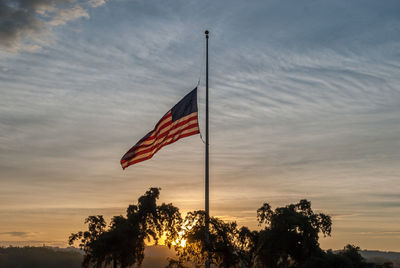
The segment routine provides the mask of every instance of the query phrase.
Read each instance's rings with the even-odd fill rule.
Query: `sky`
[[[339,249],[350,243],[365,249],[400,251],[400,2],[396,0],[319,0],[208,1],[114,0],[0,0],[0,245],[40,245],[67,246],[68,234],[85,229],[84,220],[89,215],[104,215],[108,221],[111,216],[125,214],[125,209],[150,187],[162,187],[160,202],[174,203],[183,213],[204,208],[204,145],[199,135],[189,137],[163,148],[152,159],[122,170],[119,161],[123,154],[150,130],[162,116],[200,81],[198,96],[200,128],[204,135],[205,85],[205,29],[209,30],[210,136],[210,214],[257,230],[256,210],[266,201],[274,208],[307,199],[311,201],[313,210],[333,216],[332,237],[320,238],[321,248]]]

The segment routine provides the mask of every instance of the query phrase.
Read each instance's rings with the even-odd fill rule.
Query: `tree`
[[[226,222],[215,217],[210,217],[209,243],[205,243],[205,212],[201,210],[188,213],[183,221],[178,209],[171,204],[157,205],[160,189],[151,187],[144,195],[139,198],[137,204],[129,205],[126,212],[126,216],[117,216],[113,217],[108,227],[102,215],[88,217],[85,221],[88,225],[88,230],[71,235],[69,239],[70,245],[79,240],[79,247],[85,251],[83,267],[92,267],[101,268],[111,264],[115,268],[119,267],[124,268],[142,264],[144,257],[145,242],[152,240],[157,243],[162,235],[166,236],[165,244],[170,248],[173,244],[178,257],[169,259],[169,264],[166,268],[178,268],[201,267],[208,258],[219,268],[233,268],[254,267],[283,268],[295,267],[308,268],[355,268],[382,267],[366,262],[359,253],[359,248],[349,244],[342,250],[337,252],[322,250],[318,242],[320,234],[330,236],[332,222],[330,216],[320,213],[314,213],[308,200],[300,200],[298,203],[272,209],[268,203],[264,203],[257,211],[257,219],[262,229],[258,231],[252,231],[246,227],[239,228],[235,222]],[[383,267],[391,267],[392,263],[386,263]]]
[[[255,252],[257,258],[257,262],[264,267],[302,267],[310,257],[321,254],[321,250],[318,241],[320,232],[325,236],[329,236],[331,232],[331,220],[330,216],[320,213],[317,214],[312,211],[310,202],[306,200],[300,200],[299,203],[277,208],[273,211],[267,202],[257,210],[257,217],[260,225],[265,225],[264,229],[260,231]]]
[[[311,257],[323,254],[318,242],[319,234],[330,235],[331,229],[331,220],[329,216],[321,213],[317,214],[312,211],[310,201],[300,199],[299,203],[277,208],[273,211],[267,202],[257,210],[257,217],[260,225],[265,225],[261,231],[251,231],[246,227],[238,228],[235,222],[226,223],[215,217],[210,217],[210,242],[209,247],[212,263],[221,268],[230,267],[251,267],[255,266],[266,267],[303,267]],[[170,261],[170,267],[183,267],[188,261],[197,265],[203,264],[207,257],[207,246],[204,240],[205,234],[204,224],[205,220],[205,211],[195,211],[188,214],[185,220],[184,232],[182,239],[186,239],[186,246],[182,248],[178,242],[176,249],[179,259]]]
[[[139,198],[137,205],[130,205],[127,209],[126,217],[120,216],[115,216],[112,220],[108,229],[106,229],[106,223],[101,215],[88,217],[85,222],[88,224],[88,231],[71,234],[68,244],[72,245],[76,240],[80,240],[79,247],[85,251],[85,255],[83,263],[83,267],[93,267],[100,268],[112,263],[114,268],[119,265],[122,268],[128,267],[136,264],[140,266],[144,258],[145,241],[155,240],[156,244],[162,235],[166,234],[166,245],[171,246],[172,242],[178,239],[180,228],[182,223],[182,219],[178,209],[171,204],[167,204],[157,205],[156,201],[159,197],[160,188],[152,188]]]
[[[180,240],[186,241],[186,245],[182,246],[180,242],[176,243],[175,249],[179,259],[171,259],[169,267],[183,268],[189,263],[197,267],[203,264],[207,258],[207,252],[211,252],[211,262],[219,267],[225,268],[232,267],[238,267],[248,261],[251,246],[248,244],[252,242],[252,233],[246,227],[238,229],[236,222],[226,222],[214,217],[210,217],[210,227],[209,246],[205,241],[205,212],[200,210],[188,213],[185,219],[185,224],[183,228],[184,232]]]
[[[345,246],[344,249],[339,252],[338,255],[345,257],[351,264],[352,265],[348,267],[360,268],[369,267],[373,267],[373,265],[371,264],[366,263],[365,259],[361,256],[359,252],[360,248],[356,246],[348,244],[348,245]]]
[[[308,259],[304,266],[306,268],[365,268],[382,267],[373,263],[367,263],[364,258],[360,255],[359,251],[359,247],[351,245],[346,245],[343,250],[336,252],[336,253],[331,250],[325,251],[327,252],[321,251],[320,255],[316,256],[312,256],[312,257]]]
[[[83,262],[83,267],[90,267],[90,264],[95,264],[94,268],[95,267],[101,267],[102,263],[106,262],[106,254],[104,254],[105,248],[106,247],[102,240],[103,240],[103,235],[105,232],[106,223],[102,215],[95,216],[90,216],[85,220],[85,224],[88,224],[88,231],[80,232],[73,234],[69,237],[69,244],[72,245],[75,240],[80,240],[79,247],[85,251],[85,256]]]

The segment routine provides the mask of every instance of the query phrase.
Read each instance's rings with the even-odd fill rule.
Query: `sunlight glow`
[[[172,242],[173,247],[174,246],[179,245],[181,247],[185,247],[186,245],[186,239],[178,238],[180,239],[175,240],[177,241]]]
[[[173,246],[177,246],[177,245],[181,247],[185,247],[186,245],[186,239],[183,238],[183,237],[185,233],[184,229],[183,231],[178,232],[179,236],[179,238],[178,238],[174,241],[172,243]]]

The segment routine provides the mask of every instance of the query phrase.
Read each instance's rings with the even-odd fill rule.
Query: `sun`
[[[186,239],[177,239],[176,241],[172,242],[173,247],[174,246],[179,245],[179,247],[185,247],[186,245]]]
[[[178,233],[179,235],[179,237],[174,241],[172,243],[173,246],[185,247],[186,245],[187,240],[183,238],[184,232],[185,231],[182,231]]]

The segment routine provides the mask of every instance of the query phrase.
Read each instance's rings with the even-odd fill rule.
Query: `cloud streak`
[[[8,51],[28,50],[29,51],[35,50],[51,41],[50,36],[54,27],[63,25],[69,22],[82,18],[89,19],[87,8],[92,7],[98,7],[104,4],[105,0],[92,0],[81,2],[74,0],[0,0],[0,49]]]
[[[13,237],[17,237],[24,238],[30,235],[30,233],[28,232],[12,231],[14,232],[0,232],[0,236],[4,235],[8,235]]]
[[[399,1],[352,1],[318,2],[306,0],[288,3],[283,1],[256,1],[249,5],[240,1],[176,2],[169,7],[157,1],[114,1],[106,8],[88,9],[104,1],[54,3],[28,7],[39,13],[37,28],[26,30],[36,36],[65,23],[57,32],[57,42],[36,52],[7,57],[1,64],[0,76],[2,95],[0,99],[0,205],[11,212],[2,218],[9,220],[7,230],[29,230],[24,225],[13,227],[24,214],[17,208],[97,207],[102,204],[123,209],[151,186],[162,187],[162,201],[172,202],[185,211],[203,208],[203,144],[199,138],[192,137],[165,148],[152,159],[122,172],[118,162],[122,154],[139,139],[189,90],[196,85],[201,68],[202,82],[199,89],[200,122],[203,131],[204,113],[204,27],[211,31],[210,46],[211,214],[233,219],[256,228],[255,211],[264,202],[270,202],[274,208],[304,198],[310,199],[316,209],[334,215],[335,241],[323,245],[338,248],[349,242],[348,234],[361,226],[368,231],[374,222],[391,232],[393,222],[399,222],[399,193],[400,129],[399,51],[400,39],[396,32],[400,25],[398,15]],[[85,10],[92,17],[80,25],[79,33],[69,21],[86,17]],[[70,221],[77,227],[89,213],[84,211]],[[43,211],[52,224],[70,213],[52,218],[53,211]],[[35,233],[40,231],[40,218],[33,215],[30,220],[36,224]],[[76,230],[67,225],[61,237]],[[393,242],[387,249],[399,249]],[[50,235],[39,239],[52,240]]]

